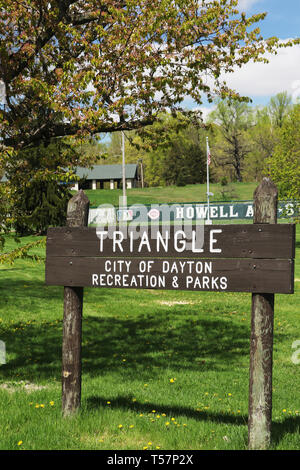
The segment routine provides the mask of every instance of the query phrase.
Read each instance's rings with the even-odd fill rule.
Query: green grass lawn
[[[63,294],[63,288],[46,286],[44,280],[44,264],[19,259],[14,265],[0,265],[0,339],[6,343],[7,363],[0,366],[0,449],[11,450],[75,449],[194,450],[235,450],[247,448],[248,385],[251,295],[240,293],[187,292],[107,289],[84,289],[82,407],[76,417],[65,419],[61,415],[61,361]],[[300,364],[292,363],[293,341],[300,340],[299,321],[300,289],[300,232],[298,227],[294,295],[276,295],[275,308],[272,449],[299,449],[300,445],[300,372]],[[8,239],[7,250],[14,246],[13,239]],[[28,236],[22,243],[36,238]]]
[[[199,202],[206,201],[206,193],[207,189],[205,184],[198,184],[196,185],[189,185],[182,187],[175,186],[146,188],[143,189],[135,188],[127,190],[127,196],[128,206],[135,203],[144,204],[158,203],[177,202]],[[219,184],[210,184],[210,191],[215,194],[211,197],[211,201],[238,200],[252,200],[254,191],[259,183],[233,183],[223,187]],[[108,204],[119,205],[119,199],[122,195],[122,190],[85,190],[90,200],[92,206],[97,206],[101,204]]]

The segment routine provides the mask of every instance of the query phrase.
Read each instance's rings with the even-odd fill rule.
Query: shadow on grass
[[[92,377],[114,372],[126,374],[127,379],[139,376],[146,379],[149,375],[154,376],[158,375],[162,369],[171,368],[178,370],[194,370],[200,372],[207,370],[227,370],[233,364],[249,354],[249,331],[247,325],[239,325],[227,318],[217,320],[211,316],[206,319],[195,316],[195,311],[190,315],[179,307],[171,309],[160,307],[157,311],[155,305],[149,314],[144,308],[136,309],[137,313],[126,319],[126,308],[131,309],[129,304],[124,310],[124,318],[119,311],[117,317],[104,316],[100,317],[88,316],[83,318],[82,356],[83,364],[83,373]],[[25,380],[38,381],[53,378],[60,380],[61,368],[62,320],[47,320],[45,313],[43,321],[37,316],[42,302],[49,306],[59,298],[62,310],[62,290],[46,290],[42,288],[27,291],[28,303],[26,307],[30,312],[32,320],[0,324],[0,339],[6,343],[7,363],[1,367],[1,376],[5,379],[19,375]],[[103,291],[98,302],[103,301],[108,292]],[[16,304],[14,308],[18,309],[18,298],[16,294],[14,298]],[[8,304],[11,300],[7,297],[0,301]],[[23,313],[22,318],[27,318]],[[51,316],[57,318],[57,314]],[[25,281],[26,285],[31,285]]]
[[[83,344],[82,348],[83,372],[86,376],[95,377],[115,372],[127,380],[135,379],[145,380],[161,375],[161,371],[167,368],[179,371],[194,371],[200,374],[206,371],[230,371],[231,366],[249,358],[249,326],[218,315],[218,319],[209,314],[209,309],[203,304],[195,307],[189,306],[187,311],[175,305],[172,309],[154,306],[135,308],[136,314],[129,311],[135,298],[129,291],[123,291],[117,316],[105,316],[105,308],[100,317],[88,316],[83,318]],[[62,313],[62,288],[48,289],[42,281],[24,279],[2,284],[0,299],[3,315],[8,308],[13,307],[16,311],[24,309],[23,319],[26,318],[26,312],[37,319],[29,321],[24,320],[0,324],[0,339],[5,342],[8,357],[7,364],[1,365],[1,380],[27,380],[38,383],[42,380],[61,379],[62,320],[57,320],[57,304]],[[247,416],[237,416],[225,413],[198,412],[189,407],[165,406],[163,411],[169,415],[184,416],[202,420],[240,425],[246,425]],[[280,423],[273,423],[272,433],[274,442],[279,443],[287,433],[299,433],[300,417],[291,417]],[[132,397],[118,396],[113,405],[146,413],[159,406],[155,403],[132,403]],[[93,303],[97,296],[97,302],[110,305],[112,291],[102,290],[87,300]],[[88,409],[104,406],[106,399],[97,396],[87,398],[86,405]],[[53,307],[52,320],[41,320],[40,313]],[[114,295],[121,295],[114,291]]]
[[[159,410],[156,413],[164,413],[168,416],[176,416],[176,418],[182,417],[189,418],[201,421],[209,421],[219,423],[239,425],[247,425],[247,421],[248,417],[243,415],[235,415],[224,412],[214,413],[206,410],[200,412],[193,409],[193,408],[181,406],[173,406],[163,405],[160,409],[158,404],[151,402],[143,403],[136,401],[133,404],[131,396],[119,396],[113,399],[113,403],[110,405],[112,409],[119,408],[117,409],[129,410],[133,412],[153,415],[153,409]],[[95,409],[107,407],[107,398],[103,398],[99,396],[91,396],[86,401],[86,405],[88,409]],[[168,420],[167,416],[165,419]]]
[[[271,434],[272,438],[272,443],[275,445],[280,443],[287,434],[298,434],[299,440],[300,443],[300,416],[290,416],[292,417],[285,418],[283,422],[277,423],[279,422],[272,423],[272,430]]]
[[[176,416],[176,418],[189,418],[204,422],[208,421],[218,424],[226,424],[240,426],[248,426],[248,415],[235,415],[224,412],[213,412],[205,410],[200,412],[190,407],[178,406],[169,406],[163,405],[160,409],[158,403],[151,402],[143,403],[136,401],[132,403],[132,396],[118,396],[112,401],[111,407],[126,410],[133,412],[147,414],[152,414],[154,409],[158,410],[157,413],[164,413],[168,416]],[[282,423],[273,422],[271,430],[271,446],[276,447],[283,439],[288,434],[296,434],[300,436],[300,416],[286,418]],[[86,399],[86,408],[90,410],[107,407],[107,397],[92,396]]]
[[[83,319],[83,341],[82,350],[83,372],[91,376],[95,376],[114,371],[120,371],[124,374],[144,377],[158,373],[157,368],[169,368],[202,371],[212,369],[222,370],[229,368],[230,364],[248,353],[249,344],[248,329],[226,322],[211,320],[200,320],[193,325],[188,318],[180,318],[178,325],[173,325],[169,312],[160,311],[158,317],[143,315],[135,319],[91,318]],[[38,380],[53,376],[60,378],[62,333],[62,321],[45,321],[38,323],[34,321],[12,323],[6,328],[0,326],[0,337],[5,343],[9,361],[1,368],[2,376],[13,375],[17,372],[33,380]],[[171,316],[175,321],[176,313]]]
[[[82,347],[83,373],[92,377],[114,372],[122,372],[129,379],[138,375],[143,379],[157,376],[162,369],[187,370],[201,372],[209,370],[228,370],[235,364],[248,363],[250,333],[248,324],[235,321],[227,316],[219,313],[226,310],[220,299],[212,304],[190,305],[186,307],[175,305],[171,308],[159,306],[146,293],[143,301],[150,303],[145,307],[135,304],[136,292],[128,290],[101,289],[88,291],[85,305],[91,302],[93,315],[83,316],[83,330]],[[22,321],[0,324],[0,339],[6,343],[7,363],[1,367],[1,374],[4,379],[19,374],[23,379],[38,381],[53,378],[60,380],[61,374],[62,319],[63,309],[63,288],[46,286],[43,280],[37,279],[35,273],[31,279],[10,279],[0,284],[0,309],[2,318],[10,310],[10,318],[22,318]],[[22,277],[22,271],[18,270],[16,275]],[[115,309],[116,316],[110,316]],[[100,317],[94,316],[98,310]],[[61,314],[58,321],[58,308]]]
[[[195,371],[200,373],[208,370],[227,371],[234,365],[248,362],[249,352],[249,325],[238,323],[225,316],[216,319],[205,305],[189,306],[188,310],[176,305],[170,309],[150,304],[147,308],[137,306],[134,313],[130,311],[136,295],[122,290],[122,296],[115,291],[116,296],[122,301],[111,307],[111,290],[102,290],[85,300],[92,303],[97,297],[97,303],[106,306],[99,317],[93,316],[83,316],[82,358],[84,374],[94,377],[113,372],[125,374],[127,379],[139,377],[145,380],[149,377],[158,376],[163,369],[186,370]],[[63,299],[61,288],[47,288],[43,282],[28,280],[14,282],[10,280],[8,294],[0,297],[0,306],[4,312],[14,302],[15,311],[23,310],[21,317],[26,319],[26,311],[32,320],[0,324],[0,339],[6,343],[7,363],[1,367],[1,374],[4,379],[15,377],[17,373],[25,380],[38,381],[53,378],[60,380],[61,372],[62,320]],[[118,308],[117,316],[106,316],[104,311],[110,308]],[[57,319],[58,304],[61,311],[61,320],[47,320],[48,317]],[[45,319],[41,321],[41,311]]]

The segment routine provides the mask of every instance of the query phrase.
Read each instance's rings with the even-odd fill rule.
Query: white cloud
[[[210,105],[212,106],[198,106],[193,108],[193,111],[201,111],[202,113],[202,118],[204,122],[206,122],[209,115],[216,107],[215,105]]]
[[[270,61],[267,64],[258,62],[258,63],[251,61],[239,68],[237,67],[233,73],[222,74],[219,80],[225,81],[228,86],[243,96],[246,96],[254,100],[261,98],[268,98],[286,90],[292,97],[294,102],[300,98],[300,72],[299,68],[300,58],[300,45],[279,49],[277,55],[268,53],[265,57]],[[214,85],[212,80],[208,76],[205,83],[213,89]]]
[[[291,95],[294,103],[300,102],[300,71],[299,67],[300,59],[300,45],[292,47],[279,49],[277,55],[269,54],[265,55],[269,59],[269,64],[249,62],[241,68],[237,68],[232,74],[223,74],[220,80],[225,80],[228,86],[232,89],[236,91],[242,96],[246,96],[252,99],[254,104],[266,102],[273,96],[284,91]],[[190,97],[186,97],[183,104],[187,109],[200,110],[203,112],[203,119],[205,121],[209,113],[214,109],[214,105],[198,105]],[[211,79],[207,78],[206,83],[213,89],[214,85]]]
[[[238,6],[240,10],[245,11],[249,10],[253,5],[260,2],[262,0],[239,0],[239,2]]]
[[[294,96],[298,93],[300,96],[300,88],[299,84],[300,78],[300,72],[299,68],[300,58],[300,45],[292,47],[279,49],[277,55],[271,54],[266,54],[267,59],[269,60],[269,64],[249,62],[240,69],[238,68],[234,73],[228,74],[222,76],[230,87],[242,94],[251,97],[257,97],[274,95],[280,92],[285,91]]]

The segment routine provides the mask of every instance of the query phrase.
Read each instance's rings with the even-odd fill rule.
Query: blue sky
[[[269,12],[266,18],[260,25],[260,26],[264,36],[270,36],[275,35],[283,39],[293,37],[298,37],[300,33],[300,0],[248,0],[239,3],[246,6],[246,11],[249,13]]]
[[[287,91],[292,97],[295,102],[300,96],[300,45],[292,48],[280,49],[277,55],[268,55],[269,64],[249,63],[242,68],[233,73],[226,76],[226,80],[229,86],[237,91],[244,96],[248,96],[252,99],[253,105],[264,105],[268,103],[271,97],[282,91]],[[256,13],[267,12],[267,18],[258,24],[261,30],[263,37],[267,38],[272,36],[276,36],[282,40],[286,40],[292,38],[300,37],[300,0],[239,0],[240,9],[246,12],[248,16]],[[209,111],[210,105],[203,99],[203,108],[204,115]],[[189,109],[194,107],[192,101],[187,98],[184,103]]]

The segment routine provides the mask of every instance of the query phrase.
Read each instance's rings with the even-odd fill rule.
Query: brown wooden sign
[[[295,224],[290,224],[258,224],[254,225],[232,225],[192,226],[181,229],[176,226],[159,226],[141,227],[137,233],[135,227],[120,227],[110,230],[99,230],[89,227],[75,227],[49,228],[47,236],[47,257],[57,256],[100,257],[173,257],[228,258],[256,258],[291,259],[295,257]]]
[[[253,225],[229,225],[197,227],[186,227],[184,231],[177,226],[161,226],[139,227],[140,233],[136,234],[136,227],[127,229],[123,227],[110,230],[87,228],[88,220],[89,200],[81,189],[69,202],[67,212],[67,227],[49,229],[47,238],[46,277],[47,285],[64,285],[64,308],[62,362],[62,409],[64,417],[74,413],[80,408],[81,394],[81,347],[83,286],[108,287],[195,290],[252,292],[249,391],[248,449],[267,449],[271,439],[272,407],[272,371],[274,304],[275,293],[293,293],[294,287],[295,225],[277,224],[278,190],[270,178],[264,178],[254,192]]]
[[[53,285],[148,289],[157,289],[211,291],[286,293],[293,293],[294,281],[295,226],[286,224],[274,225],[258,224],[256,225],[224,225],[199,227],[191,226],[183,230],[175,226],[159,226],[141,227],[138,234],[135,227],[118,227],[111,231],[85,227],[66,227],[49,229],[47,239],[46,284]]]
[[[75,257],[49,257],[46,272],[46,282],[50,285],[62,285],[92,287],[119,288],[150,289],[184,290],[205,291],[256,292],[283,293],[293,293],[293,260],[259,259],[248,260],[220,259],[215,260],[209,259],[204,260],[194,259],[151,259],[147,258],[141,259],[100,258],[92,257],[85,258]]]

